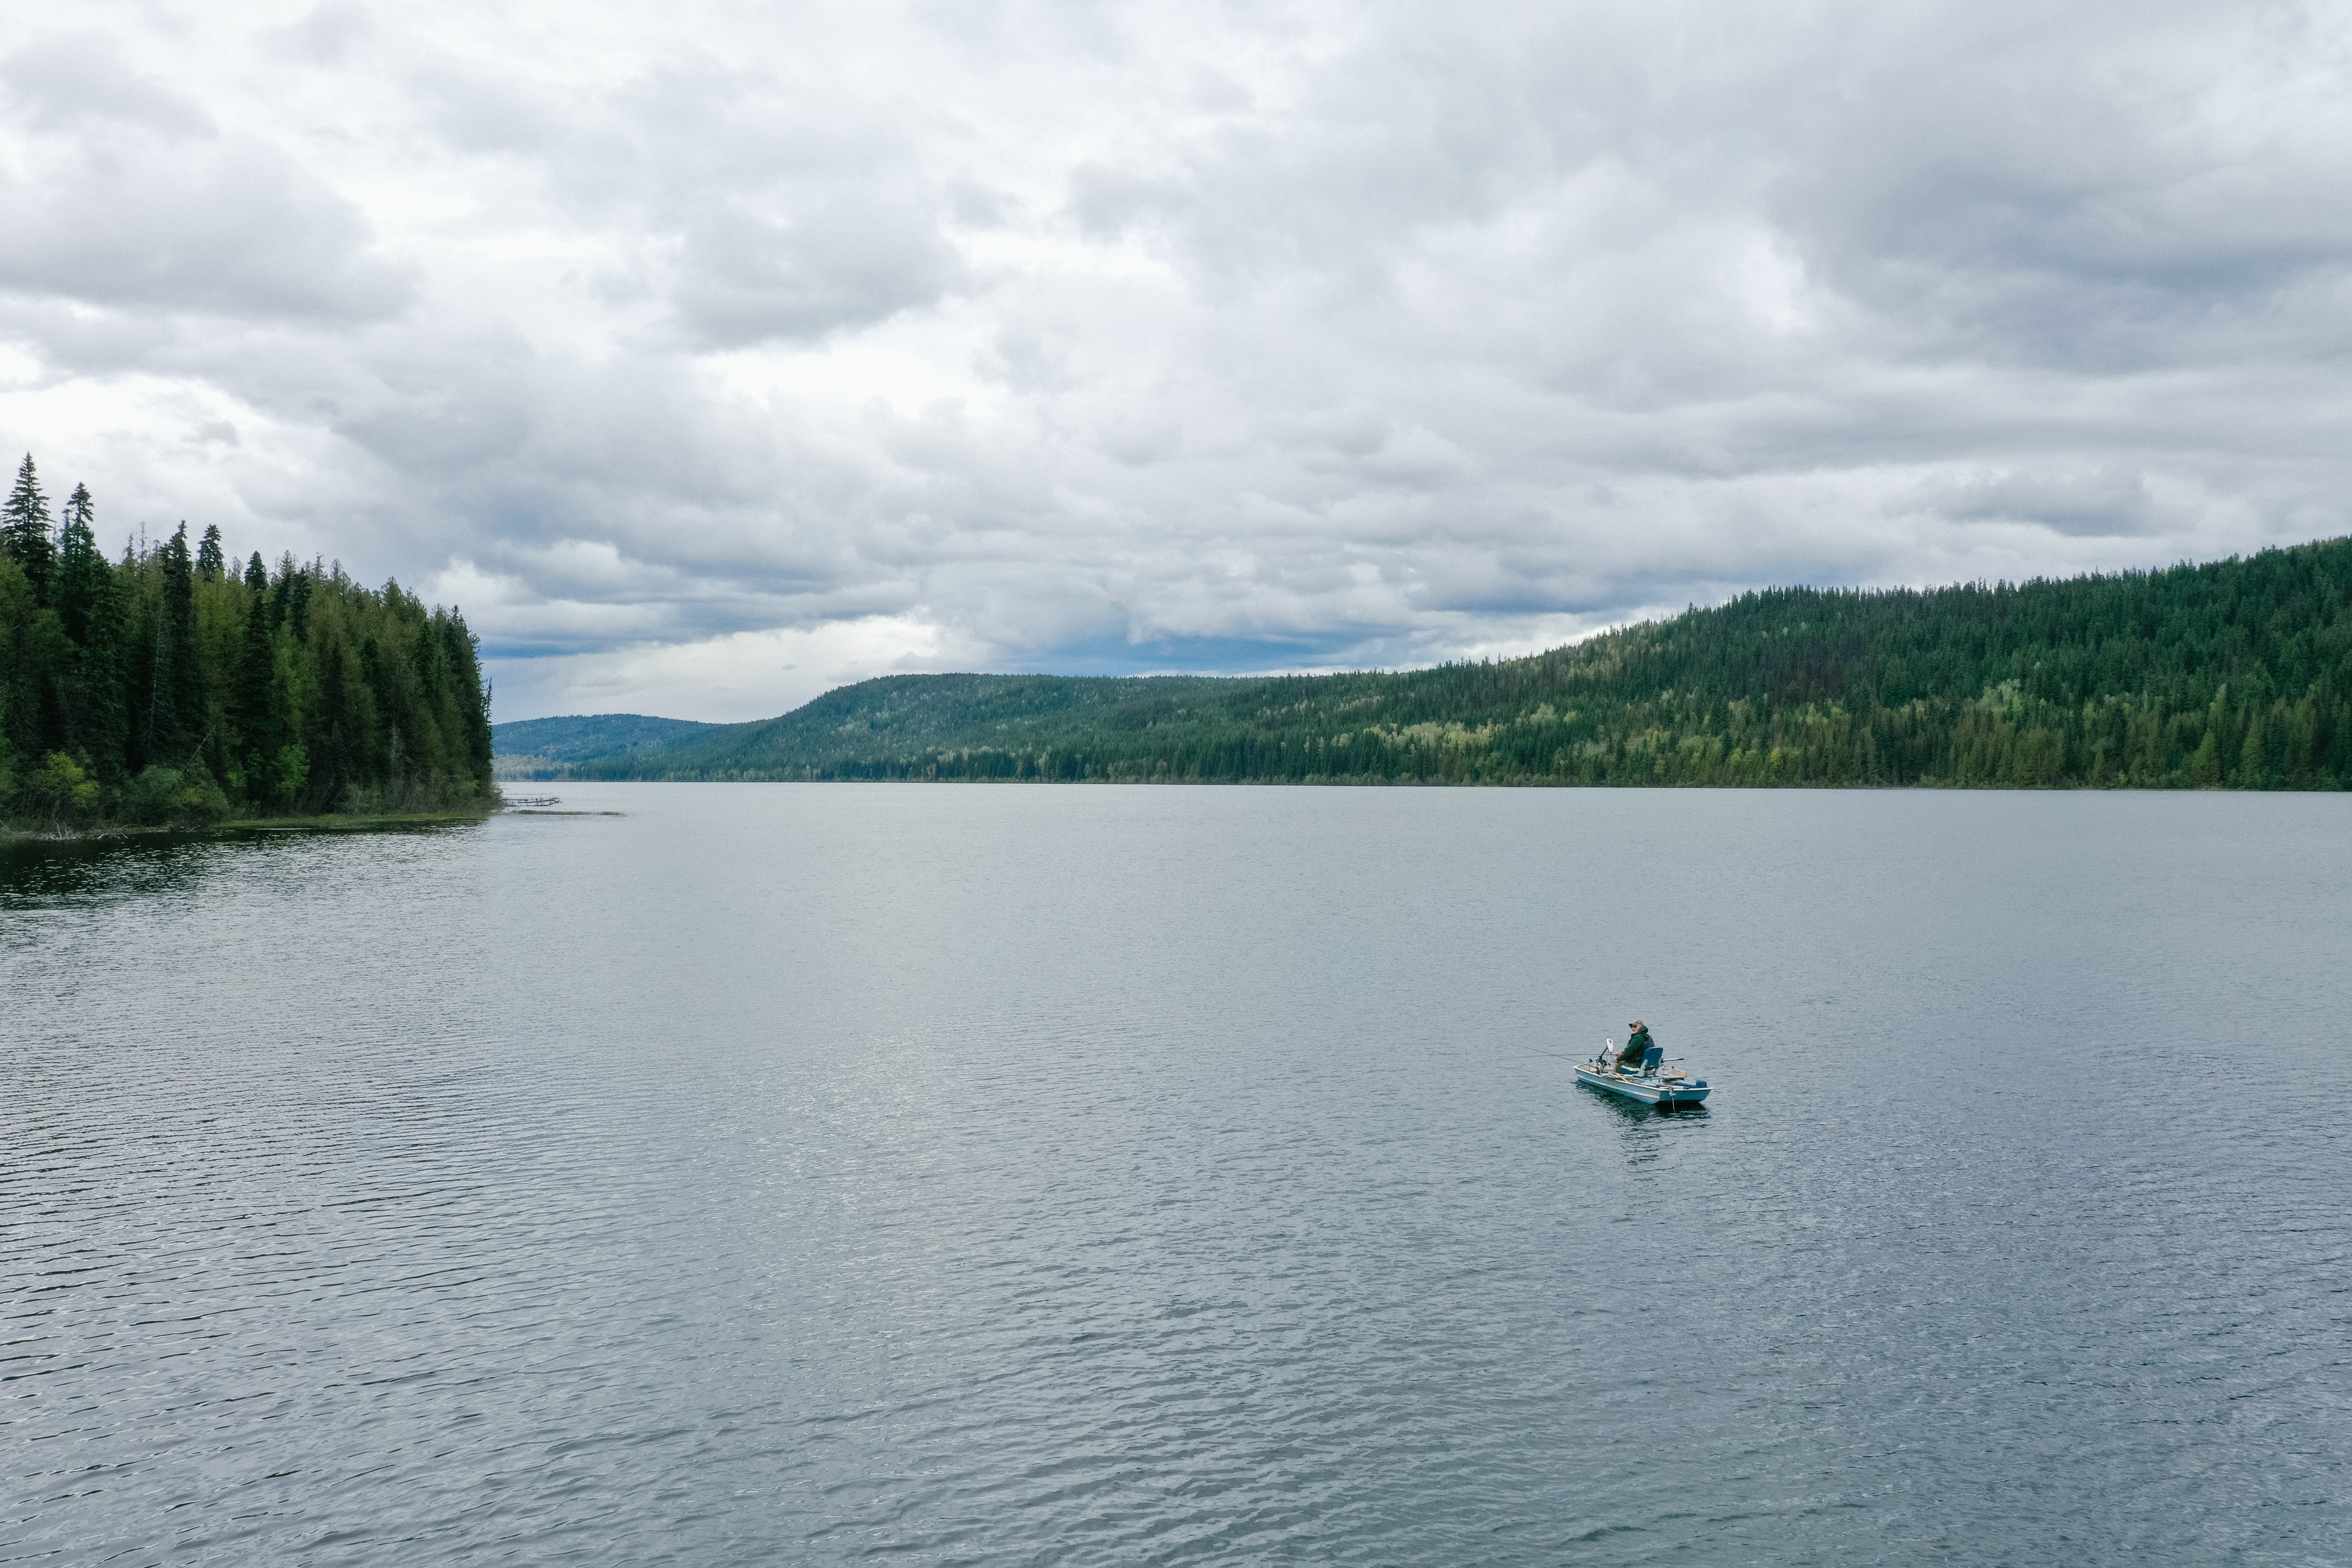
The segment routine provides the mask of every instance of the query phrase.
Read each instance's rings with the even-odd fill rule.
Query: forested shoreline
[[[394,582],[367,590],[334,564],[282,558],[271,570],[256,552],[237,567],[214,526],[191,546],[185,523],[160,544],[131,543],[110,561],[98,544],[96,502],[81,484],[54,511],[28,454],[0,515],[0,820],[17,829],[68,833],[121,826],[202,826],[231,818],[438,813],[484,808],[494,803],[488,704],[473,638],[457,611],[427,606]]]
[[[669,751],[572,763],[567,776],[590,778],[1012,780],[1771,786],[2127,787],[2336,790],[2352,783],[2352,539],[2153,572],[1927,590],[1773,589],[1524,658],[1401,672],[1230,679],[959,675],[888,677],[841,689],[782,717]]]

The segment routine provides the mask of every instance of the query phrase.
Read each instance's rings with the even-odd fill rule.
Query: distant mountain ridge
[[[790,713],[673,745],[571,762],[572,777],[688,780],[955,780],[1655,784],[2340,788],[2352,782],[2352,539],[2161,571],[1929,590],[1775,589],[1518,659],[1402,672],[1247,678],[947,674],[883,678],[836,689]]]
[[[496,774],[501,780],[543,781],[567,777],[572,764],[584,760],[647,755],[744,727],[634,714],[562,716],[490,725]]]

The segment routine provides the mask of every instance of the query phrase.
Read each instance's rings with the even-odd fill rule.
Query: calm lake
[[[554,785],[568,811],[447,830],[0,849],[0,1563],[429,1564],[465,1563],[2343,1564],[2352,1558],[2352,798],[2305,796],[793,785]],[[1717,1088],[1705,1111],[1659,1116],[1577,1087],[1570,1065],[1636,1017]]]

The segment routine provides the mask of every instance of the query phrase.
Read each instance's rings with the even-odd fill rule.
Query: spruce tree
[[[167,575],[167,593],[180,595],[173,605],[173,634],[176,640],[173,658],[174,704],[180,717],[184,754],[191,758],[209,736],[205,673],[198,656],[193,574],[187,545],[186,524],[183,521],[170,546],[180,575],[176,582]],[[167,561],[167,573],[175,564]]]
[[[297,644],[308,645],[310,634],[310,606],[316,585],[317,574],[307,569],[297,573],[289,584],[288,621]]]
[[[65,504],[62,527],[58,530],[58,555],[52,603],[59,611],[67,636],[79,646],[89,641],[100,579],[110,584],[114,574],[100,551],[94,533],[94,502],[85,486],[78,484]]]
[[[226,574],[226,566],[222,537],[217,525],[208,525],[202,538],[195,560],[195,570],[198,576],[207,581],[220,581]]]
[[[267,594],[268,585],[267,571],[259,554],[257,551],[252,552],[244,571],[243,581],[247,589],[257,598]]]
[[[78,485],[65,505],[59,543],[55,597],[63,630],[75,649],[65,677],[65,721],[67,748],[91,760],[100,779],[111,784],[121,776],[125,763],[125,717],[121,669],[123,632],[122,589],[117,574],[100,550],[94,532],[94,504],[86,486]]]
[[[151,651],[152,665],[148,689],[145,756],[148,763],[177,764],[202,737],[201,675],[196,667],[194,619],[193,564],[187,544],[185,522],[154,555],[163,577]]]
[[[352,662],[343,637],[331,632],[326,637],[318,667],[319,710],[314,720],[315,732],[308,750],[312,764],[312,785],[329,811],[344,804],[347,792],[362,782],[363,739],[358,706],[353,700]]]
[[[290,626],[297,646],[307,645],[309,638],[309,604],[313,585],[311,574],[296,564],[289,552],[281,558],[278,576],[271,592],[271,626],[273,631],[282,626]]]
[[[269,606],[266,598],[257,595],[248,605],[232,689],[231,720],[236,732],[234,754],[239,759],[247,792],[256,796],[268,795],[269,771],[281,748],[296,741],[290,731],[290,708],[278,666],[276,642],[269,626]],[[257,554],[248,567],[248,574],[259,569]]]
[[[477,639],[470,632],[455,606],[441,624],[452,679],[452,695],[459,715],[461,764],[466,773],[484,779],[492,775],[495,743],[491,730],[489,694],[480,674]]]
[[[39,486],[33,458],[27,453],[22,461],[14,488],[0,512],[0,548],[22,568],[38,604],[47,604],[55,567],[56,549],[51,534],[52,518],[47,500]]]

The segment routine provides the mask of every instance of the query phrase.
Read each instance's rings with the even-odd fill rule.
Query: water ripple
[[[505,818],[471,829],[0,850],[0,1563],[2324,1563],[2351,1561],[2347,1178],[2343,806],[2324,797],[614,786],[576,792],[625,816]],[[1706,1112],[1664,1117],[1576,1089],[1566,1064],[1638,1012],[1723,1089]]]

